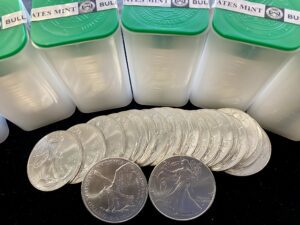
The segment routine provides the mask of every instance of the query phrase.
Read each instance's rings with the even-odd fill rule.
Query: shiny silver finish
[[[214,201],[216,190],[216,186],[214,177],[210,170],[202,163],[198,160],[187,156],[175,156],[164,161],[154,168],[149,180],[149,195],[152,202],[159,212],[171,219],[184,221],[193,219],[201,215],[207,211]]]
[[[128,159],[130,159],[132,154],[140,147],[139,140],[140,135],[138,132],[140,131],[137,129],[137,125],[130,120],[127,116],[130,112],[129,110],[129,112],[125,112],[115,113],[108,116],[114,119],[114,120],[118,122],[121,127],[122,125],[122,127],[124,131],[126,140],[126,144],[123,158]]]
[[[249,176],[257,173],[264,169],[268,163],[271,157],[271,144],[269,139],[266,133],[262,129],[263,138],[263,142],[262,146],[260,150],[258,149],[257,151],[261,152],[260,153],[259,157],[251,164],[244,167],[237,167],[233,169],[226,171],[225,172],[231,175],[240,176]]]
[[[103,133],[105,140],[107,150],[106,155],[106,157],[123,157],[125,153],[126,141],[125,134],[123,128],[113,119],[107,116],[99,116],[89,121],[88,124],[90,124],[96,126]]]
[[[252,118],[249,115],[242,111],[237,109],[228,108],[224,108],[219,110],[220,111],[234,117],[240,121],[243,125],[245,128],[247,134],[248,140],[248,150],[247,152],[241,161],[240,161],[238,166],[240,166],[249,161],[250,157],[254,157],[252,156],[257,153],[254,152],[261,147],[262,143],[262,132],[260,127],[258,123]]]
[[[248,141],[247,134],[245,128],[240,121],[232,117],[231,119],[235,124],[238,135],[234,142],[233,148],[229,152],[226,157],[217,164],[213,166],[210,168],[214,171],[222,171],[227,170],[233,167],[239,163],[243,158],[244,157],[248,150]]]
[[[176,109],[176,113],[182,116],[183,122],[184,120],[187,128],[184,130],[183,131],[186,135],[181,147],[181,151],[179,155],[184,155],[191,156],[195,151],[197,147],[197,145],[199,141],[199,128],[194,122],[192,119],[192,113],[191,115],[190,111],[185,111],[180,109]]]
[[[208,109],[204,109],[202,110],[198,110],[199,116],[202,116],[205,120],[208,125],[208,129],[210,130],[210,141],[209,146],[205,153],[201,159],[198,159],[202,162],[207,165],[208,163],[212,161],[217,154],[220,149],[222,144],[222,140],[220,124],[216,121],[214,117]]]
[[[110,159],[106,159],[96,164],[88,173],[82,182],[81,191],[82,198],[85,205],[92,215],[103,221],[111,223],[119,223],[129,220],[138,214],[144,206],[148,195],[146,178],[140,168],[135,164],[124,159],[116,158],[112,158]]]
[[[79,141],[71,133],[64,131],[57,131],[47,135],[38,142],[34,147],[30,155],[27,166],[27,172],[29,180],[33,186],[39,190],[44,191],[52,191],[60,188],[69,182],[74,179],[80,168],[82,160],[82,147]]]
[[[154,110],[163,115],[167,123],[170,124],[170,130],[168,135],[169,137],[169,141],[168,148],[163,151],[151,165],[155,166],[165,159],[168,158],[174,154],[178,153],[181,149],[182,144],[183,140],[183,134],[187,133],[186,132],[186,128],[185,130],[181,125],[180,121],[182,121],[182,117],[180,115],[178,118],[178,114],[174,112],[176,110],[175,109],[167,107],[163,107],[165,108],[155,108]]]
[[[156,145],[154,151],[151,152],[144,165],[150,165],[154,163],[160,156],[165,155],[168,150],[169,150],[170,146],[172,143],[171,137],[172,128],[170,123],[168,123],[166,117],[157,111],[153,109],[146,111],[146,113],[150,114],[150,116],[153,120],[156,126]]]
[[[212,161],[207,164],[210,168],[211,167],[219,163],[229,154],[230,154],[230,151],[233,151],[235,146],[236,146],[236,140],[238,136],[238,132],[234,123],[230,117],[220,111],[215,111],[215,115],[220,118],[219,120],[221,123],[222,139],[222,143],[220,149],[217,154]]]
[[[135,162],[142,156],[144,152],[147,147],[149,140],[148,132],[148,128],[145,122],[142,118],[139,110],[129,110],[127,114],[128,119],[129,119],[135,124],[139,134],[138,139],[139,147],[134,150],[131,155],[130,160]]]
[[[73,184],[80,183],[83,179],[86,174],[91,168],[91,167],[99,161],[105,158],[106,148],[105,140],[103,135],[100,131],[100,130],[93,126],[88,124],[78,124],[68,129],[69,132],[76,136],[78,140],[80,140],[83,149],[82,164],[80,169],[78,173],[74,179],[69,183]]]

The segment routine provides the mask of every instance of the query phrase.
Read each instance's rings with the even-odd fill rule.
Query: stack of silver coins
[[[246,176],[254,174],[262,170],[267,164],[271,155],[271,144],[267,135],[257,122],[244,112],[234,109],[209,110],[205,109],[189,111],[180,109],[168,108],[155,108],[144,110],[131,110],[105,116],[96,117],[85,124],[76,125],[65,131],[56,131],[42,138],[33,149],[30,155],[27,167],[28,177],[33,186],[42,191],[53,191],[69,183],[74,184],[82,182],[82,195],[85,205],[94,216],[106,222],[123,222],[134,217],[143,207],[146,201],[148,193],[148,187],[151,201],[160,212],[166,216],[178,220],[187,220],[195,218],[207,210],[213,201],[215,193],[215,182],[210,169],[214,171],[224,171],[229,174],[239,176]],[[139,166],[150,166],[155,166],[148,184]]]

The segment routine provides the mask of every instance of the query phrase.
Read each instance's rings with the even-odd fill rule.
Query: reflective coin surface
[[[135,164],[124,159],[116,158],[110,158],[99,162],[90,170],[82,182],[81,191],[82,198],[85,205],[89,212],[97,218],[103,221],[111,223],[118,223],[127,221],[136,216],[144,206],[148,195],[146,179],[141,169]]]
[[[52,191],[60,188],[69,182],[74,179],[80,168],[82,161],[82,147],[78,139],[70,133],[65,131],[57,131],[47,135],[38,142],[34,147],[29,157],[27,168],[27,172],[29,180],[33,186],[39,190],[44,191]]]
[[[267,165],[271,157],[271,143],[269,138],[265,132],[265,131],[262,130],[263,138],[263,143],[260,152],[261,152],[258,158],[251,164],[245,167],[236,168],[226,171],[225,172],[231,175],[240,176],[249,176],[257,173],[264,169]]]
[[[103,135],[100,131],[100,130],[93,126],[88,124],[78,124],[68,129],[68,131],[75,135],[81,143],[83,149],[82,162],[81,168],[75,178],[69,183],[74,184],[82,182],[83,179],[86,174],[91,168],[91,167],[99,161],[105,158],[106,148],[105,140]]]
[[[187,156],[174,156],[162,162],[154,168],[149,180],[149,195],[152,202],[158,211],[167,217],[175,220],[184,221],[193,219],[198,217],[207,211],[212,204],[215,197],[216,189],[215,179],[211,171],[202,163],[198,160]]]
[[[106,157],[123,157],[125,152],[126,143],[126,139],[124,131],[122,127],[113,119],[107,116],[99,116],[89,121],[88,124],[90,124],[96,126],[103,134],[105,139],[107,151],[106,153]]]

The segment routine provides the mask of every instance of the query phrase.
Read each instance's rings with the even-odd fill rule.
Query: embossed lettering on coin
[[[99,162],[90,170],[82,182],[81,191],[83,201],[88,210],[97,218],[103,221],[108,222],[115,223],[127,221],[137,215],[144,206],[148,195],[147,188],[147,181],[141,169],[135,164],[124,159],[110,158]]]
[[[187,156],[176,156],[165,160],[155,167],[150,177],[149,184],[149,195],[152,202],[159,212],[169,218],[176,220],[191,220],[203,214],[211,205],[214,199],[216,190],[215,181],[212,173],[205,165],[198,160]]]

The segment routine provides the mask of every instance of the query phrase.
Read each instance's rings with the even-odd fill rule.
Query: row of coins
[[[50,191],[55,190],[68,183],[80,183],[93,165],[105,158],[123,158],[135,162],[141,166],[156,165],[167,158],[178,155],[183,156],[189,156],[199,160],[209,167],[214,171],[221,171],[238,176],[245,176],[257,173],[267,165],[271,155],[271,144],[267,135],[257,122],[244,112],[234,109],[209,110],[205,109],[191,111],[169,108],[156,108],[145,110],[132,110],[95,118],[84,124],[75,125],[66,131],[56,131],[42,138],[35,146],[30,155],[27,168],[29,179],[33,186],[42,191]]]
[[[216,190],[215,180],[209,168],[199,161],[193,158],[185,156],[175,156],[165,160],[155,167],[150,177],[148,185],[146,178],[139,166],[131,161],[119,158],[111,158],[102,160],[92,167],[83,180],[81,188],[81,193],[84,204],[91,214],[103,221],[113,223],[125,222],[134,217],[141,211],[145,204],[148,196],[148,189],[151,201],[158,211],[167,217],[176,220],[191,220],[201,215],[207,211],[212,204],[215,196]]]
[[[267,135],[253,119],[243,112],[233,109],[185,111],[180,109],[164,108],[156,108],[148,110],[132,110],[106,116],[97,117],[84,124],[75,125],[66,131],[58,131],[51,133],[40,140],[33,149],[30,155],[27,167],[28,177],[33,186],[42,191],[53,191],[69,183],[73,184],[82,182],[82,198],[89,211],[97,218],[107,222],[124,222],[134,217],[144,207],[149,192],[150,198],[155,207],[164,215],[175,220],[189,220],[201,215],[209,208],[213,201],[215,194],[215,183],[214,178],[207,166],[216,171],[224,171],[230,174],[241,176],[251,175],[258,172],[265,167],[271,157],[271,145]],[[151,175],[148,186],[145,178],[137,163],[141,166],[156,165]]]

